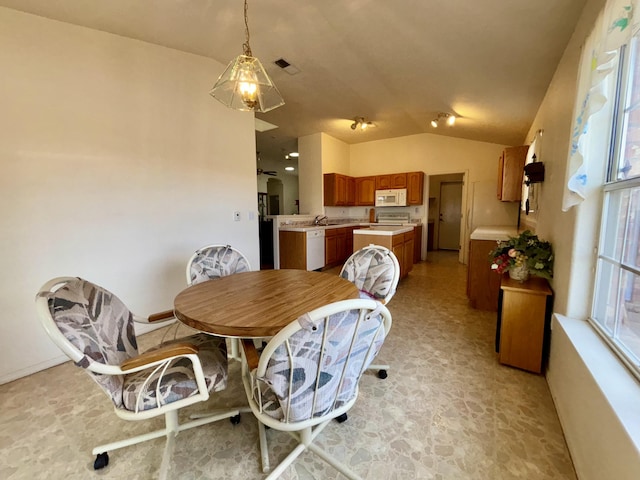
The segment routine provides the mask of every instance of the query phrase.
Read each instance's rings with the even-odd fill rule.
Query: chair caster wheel
[[[94,462],[94,470],[98,470],[103,468],[107,466],[109,462],[109,457],[107,452],[103,452],[105,453],[98,454]]]
[[[347,412],[343,414],[338,416],[335,419],[338,423],[342,423],[346,421],[348,418]]]
[[[241,419],[241,415],[239,413],[238,415],[230,417],[230,420],[231,424],[236,425],[240,423]]]
[[[382,379],[386,379],[388,375],[386,370],[379,370],[377,376],[378,374],[378,378]]]

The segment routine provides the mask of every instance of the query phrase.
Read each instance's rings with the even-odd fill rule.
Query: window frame
[[[620,211],[611,209],[611,196],[617,192],[640,188],[640,175],[631,178],[619,180],[618,175],[623,152],[624,143],[627,133],[625,118],[634,81],[640,74],[632,75],[631,69],[640,56],[640,28],[633,33],[631,38],[635,40],[634,48],[626,44],[621,46],[619,52],[619,60],[614,87],[613,108],[610,131],[608,157],[604,166],[606,170],[605,179],[602,190],[600,229],[596,258],[596,273],[593,284],[593,292],[589,322],[639,381],[640,379],[640,352],[633,352],[624,346],[626,345],[616,338],[620,324],[620,287],[616,285],[616,297],[614,323],[611,334],[607,331],[606,318],[597,321],[598,301],[602,283],[607,281],[606,268],[620,269],[617,280],[621,279],[625,271],[640,277],[640,268],[625,262],[624,253],[626,248],[622,247],[613,255],[621,258],[614,258],[604,252],[611,215],[617,214],[619,220]],[[625,234],[629,227],[629,215],[625,218]],[[626,233],[624,239],[628,239]]]

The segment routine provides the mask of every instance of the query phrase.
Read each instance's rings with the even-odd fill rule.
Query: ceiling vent
[[[286,72],[291,75],[294,75],[300,72],[298,68],[291,64],[289,62],[282,58],[278,59],[274,63]]]

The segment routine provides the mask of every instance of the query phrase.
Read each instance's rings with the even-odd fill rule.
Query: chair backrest
[[[398,261],[394,253],[385,247],[377,245],[369,245],[355,252],[347,259],[339,275],[355,284],[364,295],[387,304],[395,293],[400,274],[400,269]]]
[[[254,397],[262,407],[264,413],[285,423],[308,422],[316,424],[332,416],[333,411],[342,407],[350,408],[357,396],[358,384],[362,374],[378,353],[391,326],[391,316],[388,309],[379,302],[369,299],[353,299],[330,304],[303,315],[273,337],[263,350],[255,375],[259,388]]]
[[[190,285],[240,272],[251,271],[251,267],[247,258],[239,251],[228,245],[211,245],[200,248],[196,251],[188,261],[186,271],[187,283]]]
[[[113,375],[111,369],[118,366],[125,360],[139,354],[133,324],[133,315],[114,294],[88,281],[73,277],[59,277],[46,283],[36,296],[36,304],[41,322],[50,337],[76,365],[86,370],[111,398],[118,408],[122,405],[123,376]]]

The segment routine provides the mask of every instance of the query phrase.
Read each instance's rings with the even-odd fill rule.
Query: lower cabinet
[[[380,245],[387,248],[393,252],[397,258],[400,268],[400,278],[406,277],[413,267],[414,249],[414,231],[402,233],[391,235],[354,234],[353,239],[353,246],[354,250],[358,250],[372,244]]]
[[[325,230],[325,267],[331,267],[342,264],[353,252],[353,230],[360,227],[345,227],[343,228],[329,228]]]
[[[527,281],[522,283],[505,276],[501,281],[496,337],[496,349],[500,363],[532,372],[539,373],[543,371],[548,353],[553,294],[546,279],[537,277],[530,277]]]
[[[492,240],[471,240],[470,245],[469,259],[467,275],[467,294],[470,306],[477,309],[496,312],[498,307],[498,298],[500,289],[501,275],[497,274],[491,270],[489,258],[489,254],[496,246],[496,241]]]
[[[417,263],[421,261],[422,245],[423,228],[421,224],[419,224],[414,227],[414,236],[413,243],[414,241],[413,258],[413,263]]]
[[[306,270],[306,234],[303,232],[279,231],[280,269],[299,269]]]

